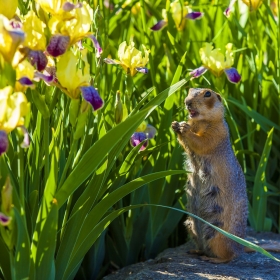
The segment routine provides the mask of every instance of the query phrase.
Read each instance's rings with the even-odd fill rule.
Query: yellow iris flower
[[[230,68],[234,63],[232,48],[232,44],[228,43],[226,46],[226,51],[225,56],[221,53],[220,49],[214,49],[213,51],[213,47],[211,43],[206,43],[204,47],[199,50],[200,54],[203,65],[204,66],[209,70],[216,76],[218,77],[223,73],[224,69]]]
[[[44,32],[46,25],[37,17],[35,13],[31,9],[28,13],[24,18],[23,25],[23,30],[26,34],[26,38],[23,45],[33,50],[45,50],[46,46],[46,38]]]
[[[18,4],[18,0],[0,0],[0,13],[9,19],[11,19],[15,14]]]
[[[41,7],[45,12],[49,13],[54,17],[55,17],[60,20],[65,20],[73,18],[73,14],[70,12],[66,11],[63,9],[63,5],[69,1],[63,0],[35,0]]]
[[[84,86],[88,86],[90,79],[90,69],[89,64],[87,60],[86,54],[86,50],[82,50],[82,58],[84,66],[84,69],[76,68],[79,63],[79,53],[75,54],[70,50],[63,54],[60,58],[57,64],[57,70],[56,75],[63,89],[62,89],[70,98],[75,99],[79,98],[80,94],[80,90],[79,87]]]
[[[187,6],[184,6],[182,7],[179,1],[175,1],[171,3],[170,4],[170,11],[172,15],[172,17],[178,30],[182,30],[184,28],[186,19],[185,18],[189,11]],[[168,21],[167,17],[167,13],[166,9],[163,9],[162,12],[163,19],[167,22]]]
[[[0,90],[0,130],[4,130],[7,133],[11,132],[15,128],[24,124],[24,116],[28,114],[29,106],[26,97],[22,92],[13,92],[13,89],[10,85]]]
[[[15,29],[11,26],[10,22],[5,16],[1,15],[0,16],[0,54],[3,56],[4,60],[8,62],[8,63],[12,63],[16,52],[18,47],[24,40],[25,36],[23,31],[21,30]]]
[[[148,63],[149,59],[149,52],[144,45],[142,45],[144,52],[144,56],[142,56],[142,52],[135,48],[134,46],[134,42],[132,41],[131,40],[129,45],[128,46],[126,42],[122,42],[119,47],[118,52],[118,56],[120,60],[114,60],[108,59],[104,61],[110,64],[119,64],[125,70],[128,75],[129,73],[132,77],[133,76],[138,72],[145,73],[147,73],[147,69],[143,67]]]
[[[69,44],[72,45],[91,33],[89,33],[92,21],[93,21],[93,11],[91,7],[84,1],[81,8],[73,9],[70,13],[72,14],[73,18],[69,20],[62,21],[55,17],[51,18],[48,24],[50,30],[52,34],[59,34],[70,37],[70,41]]]

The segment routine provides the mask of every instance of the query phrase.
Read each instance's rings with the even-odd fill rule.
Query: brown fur
[[[247,201],[245,177],[232,149],[229,137],[229,133],[227,124],[224,118],[224,107],[220,95],[209,89],[190,89],[188,96],[184,101],[189,111],[189,118],[187,122],[172,122],[172,129],[177,133],[179,142],[186,152],[187,156],[187,169],[191,172],[188,179],[187,190],[187,207],[188,211],[225,230],[242,238],[245,237],[247,217]],[[198,251],[204,253],[204,259],[217,263],[229,261],[240,254],[243,250],[243,246],[227,238],[209,226],[193,218],[189,218],[186,223],[194,240],[196,241]]]

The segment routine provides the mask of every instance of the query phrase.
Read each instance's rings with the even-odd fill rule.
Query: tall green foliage
[[[280,232],[279,146],[280,142],[280,24],[273,14],[270,5],[272,1],[266,1],[255,11],[251,12],[244,6],[235,5],[235,10],[228,19],[222,14],[228,5],[223,1],[189,1],[193,9],[204,12],[204,16],[198,21],[187,20],[184,30],[178,31],[171,13],[170,1],[86,1],[94,10],[92,28],[104,51],[99,59],[88,38],[83,41],[83,47],[88,50],[87,57],[93,82],[106,105],[97,112],[85,111],[81,99],[71,99],[63,93],[63,87],[48,86],[43,82],[36,83],[36,89],[29,88],[25,93],[30,105],[30,113],[24,118],[31,142],[28,150],[18,147],[23,136],[14,129],[9,135],[9,150],[0,157],[0,187],[9,184],[13,187],[12,202],[12,220],[9,226],[0,226],[0,279],[75,279],[96,279],[104,274],[111,262],[119,267],[153,257],[169,245],[169,239],[183,217],[185,201],[184,189],[187,173],[184,169],[184,157],[170,126],[173,120],[181,121],[187,118],[183,103],[189,87],[209,87],[223,95],[234,149],[246,175],[250,207],[249,222],[256,230],[271,230]],[[198,50],[210,41],[223,52],[227,43],[232,43],[234,47],[234,65],[242,77],[241,82],[236,85],[229,83],[223,75],[216,77],[209,71],[199,78],[190,80],[189,72],[203,64]],[[118,58],[118,46],[132,38],[137,48],[143,43],[149,51],[148,75],[127,76],[121,66],[103,64],[103,58]],[[129,143],[131,136],[145,120],[157,129],[157,134],[145,150],[139,151],[143,143],[133,148]],[[19,1],[19,10],[24,17],[31,8],[41,17],[45,15],[34,1]],[[149,29],[162,18],[162,8],[167,10],[168,25],[160,31],[153,31]],[[261,249],[227,233],[213,226],[217,230],[240,243],[255,249],[273,258]],[[1,86],[16,74],[6,67],[0,81]],[[116,97],[117,90],[121,100],[123,118],[120,122]],[[84,62],[81,57],[80,63],[81,69]],[[4,199],[2,194],[1,205]]]

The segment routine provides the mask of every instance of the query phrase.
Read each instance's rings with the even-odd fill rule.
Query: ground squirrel
[[[247,215],[247,199],[245,178],[242,170],[235,156],[230,142],[228,126],[224,117],[224,108],[221,96],[210,89],[192,88],[185,100],[185,104],[189,113],[189,118],[187,122],[172,122],[172,129],[177,133],[179,142],[186,152],[187,156],[187,170],[191,171],[188,176],[187,189],[187,210],[224,230],[244,239],[246,233]],[[204,223],[190,217],[186,222],[186,224],[197,246],[196,253],[203,253],[202,259],[217,263],[229,261],[243,252],[243,246],[224,236]]]

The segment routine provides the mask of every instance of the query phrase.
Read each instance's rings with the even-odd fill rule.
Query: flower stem
[[[141,16],[143,31],[140,29],[143,33],[141,33],[144,38],[145,45],[150,49],[151,48],[150,39],[147,33],[147,29],[145,11],[145,2],[144,0],[140,0]],[[156,84],[155,77],[156,77],[154,67],[153,59],[151,55],[149,55],[149,60],[151,76],[152,81],[153,85],[155,88],[154,93],[156,97],[157,94]]]
[[[49,120],[50,120],[49,118],[45,118],[44,121],[44,141],[45,159],[45,173],[44,180],[45,186],[46,186],[49,174]]]
[[[21,205],[21,215],[24,215],[25,211],[25,194],[24,189],[25,191],[24,184],[24,163],[23,148],[20,147],[20,145],[17,145],[18,151],[18,169],[19,187],[19,193]]]
[[[129,115],[131,110],[130,106],[131,104],[130,100],[132,99],[133,91],[133,78],[129,75],[127,75],[126,81],[125,104],[127,108],[128,113]]]
[[[73,157],[75,153],[76,153],[78,140],[76,139],[74,139],[71,146],[69,155],[66,162],[64,169],[59,182],[59,185],[58,190],[61,187],[65,180],[67,173],[68,170],[70,165],[72,162]]]

